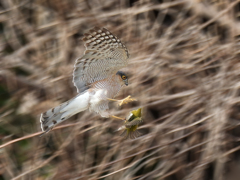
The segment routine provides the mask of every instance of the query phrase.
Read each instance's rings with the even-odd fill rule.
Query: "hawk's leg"
[[[117,101],[119,106],[123,106],[121,105],[126,104],[133,101],[137,101],[135,100],[137,99],[131,98],[130,94],[129,96],[121,100],[112,99],[108,98],[108,100],[115,101]]]
[[[123,118],[122,118],[112,115],[109,117],[115,118],[120,120],[124,120],[125,121],[127,119]]]

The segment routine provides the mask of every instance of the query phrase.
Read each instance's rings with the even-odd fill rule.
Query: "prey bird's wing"
[[[129,54],[127,49],[123,43],[115,36],[105,28],[92,28],[88,33],[84,34],[83,40],[85,44],[86,48],[84,55],[76,60],[75,67],[73,74],[73,82],[77,89],[78,93],[82,92],[89,88],[92,83],[105,79],[117,73],[118,70],[126,66],[127,66],[128,62]]]

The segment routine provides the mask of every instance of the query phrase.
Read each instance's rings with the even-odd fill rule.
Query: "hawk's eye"
[[[124,76],[123,74],[122,79],[125,80],[126,78],[125,74]]]

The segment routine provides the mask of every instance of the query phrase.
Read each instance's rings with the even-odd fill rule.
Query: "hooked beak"
[[[125,85],[128,86],[128,81],[127,82],[126,80]]]

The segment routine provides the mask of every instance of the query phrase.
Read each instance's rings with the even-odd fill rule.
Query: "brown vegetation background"
[[[240,176],[240,65],[239,57],[240,13],[240,0],[117,0],[0,0],[0,7],[0,173],[0,179],[39,179],[69,179],[74,180],[83,179],[128,180],[132,179],[155,180],[161,179],[172,180],[237,180]],[[76,115],[58,126],[48,134],[40,138],[40,128],[39,117],[41,113],[75,96],[76,90],[72,83],[72,73],[75,59],[83,54],[85,48],[81,39],[84,33],[94,26],[105,27],[118,36],[127,46],[131,55],[129,66],[126,70],[130,75],[130,85],[122,90],[117,99],[131,95],[139,100],[119,108],[112,102],[111,107],[112,114],[124,117],[132,110],[140,107],[144,109],[144,122],[141,127],[142,136],[133,140],[124,140],[116,131],[123,123],[112,119],[105,119],[96,114],[86,111]]]

